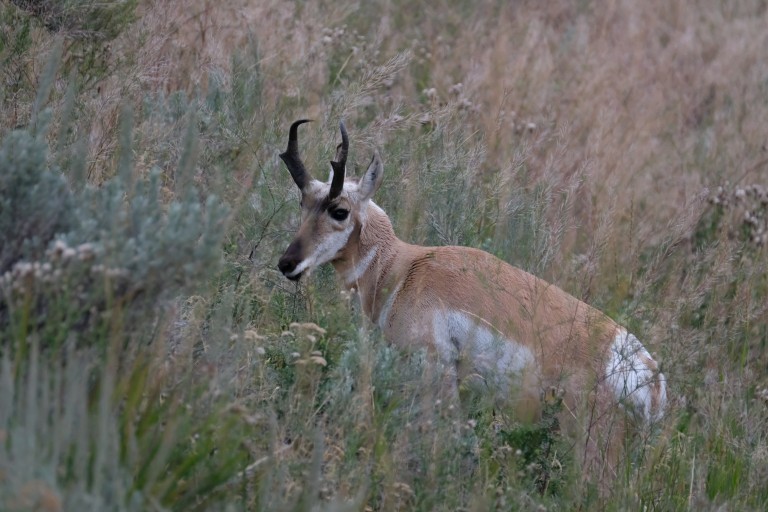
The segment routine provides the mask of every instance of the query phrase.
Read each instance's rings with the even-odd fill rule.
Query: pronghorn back
[[[364,313],[381,328],[387,341],[405,347],[424,347],[436,354],[445,374],[444,383],[456,393],[466,380],[478,381],[483,388],[507,399],[521,416],[535,415],[542,393],[554,387],[565,392],[569,414],[578,417],[580,411],[603,418],[627,405],[642,419],[651,422],[662,417],[666,404],[666,381],[652,357],[638,339],[603,313],[560,289],[483,251],[464,246],[424,247],[406,243],[397,238],[388,217],[371,199],[382,180],[383,166],[377,152],[361,180],[345,179],[348,138],[344,125],[330,184],[313,179],[299,158],[297,140],[298,121],[291,126],[288,150],[281,155],[302,194],[302,223],[296,236],[279,262],[279,268],[289,279],[299,279],[304,272],[327,261],[333,264],[345,286],[358,292]],[[588,439],[618,435],[601,421],[590,422],[586,435]]]

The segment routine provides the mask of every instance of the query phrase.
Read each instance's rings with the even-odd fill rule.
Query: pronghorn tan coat
[[[405,243],[397,238],[385,213],[372,202],[368,209],[366,222],[357,226],[345,248],[332,263],[348,288],[358,291],[364,313],[382,329],[386,338],[395,344],[425,346],[437,352],[450,369],[455,361],[457,383],[469,374],[502,383],[502,389],[506,391],[504,368],[490,363],[501,361],[511,366],[521,379],[516,392],[538,398],[542,391],[551,387],[564,388],[567,396],[577,397],[581,390],[595,390],[606,377],[606,370],[617,335],[627,336],[626,331],[601,312],[550,284],[483,251],[466,247],[424,247]],[[436,339],[435,323],[451,324],[445,314],[462,316],[475,324],[470,329],[490,332],[502,345],[484,346],[491,361],[485,360],[471,342],[449,334],[446,340]],[[648,402],[630,397],[642,414],[652,419],[660,415],[665,400],[664,381],[657,379],[648,382]],[[635,352],[623,355],[628,358],[634,356],[655,375],[658,371],[656,363],[645,350],[635,347]]]
[[[282,155],[302,193],[302,223],[296,237],[281,260],[279,267],[287,277],[297,280],[306,269],[331,261],[346,287],[358,292],[364,313],[381,328],[387,341],[405,347],[424,347],[436,354],[445,374],[443,380],[453,395],[467,381],[505,399],[520,417],[536,417],[542,393],[553,388],[564,391],[566,416],[585,421],[586,448],[621,434],[612,421],[620,403],[630,405],[640,418],[650,422],[662,417],[666,404],[666,382],[655,361],[636,338],[601,312],[552,285],[485,252],[467,247],[423,247],[399,241],[385,212],[370,199],[381,183],[383,167],[377,153],[361,180],[344,180],[347,137],[342,124],[342,146],[331,184],[311,179],[294,150],[297,124],[293,124],[288,151]]]

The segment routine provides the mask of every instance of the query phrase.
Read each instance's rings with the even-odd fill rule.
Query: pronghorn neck
[[[379,312],[396,282],[397,278],[390,272],[403,246],[407,245],[396,237],[390,220],[384,211],[371,201],[363,215],[361,215],[358,227],[353,231],[348,244],[341,257],[333,261],[334,266],[340,277],[344,286],[349,290],[355,289],[358,293],[365,313],[375,323]]]

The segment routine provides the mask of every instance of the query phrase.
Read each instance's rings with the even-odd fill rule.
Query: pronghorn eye
[[[343,221],[347,218],[349,214],[349,210],[341,208],[334,209],[329,209],[329,214],[334,220],[339,221]]]

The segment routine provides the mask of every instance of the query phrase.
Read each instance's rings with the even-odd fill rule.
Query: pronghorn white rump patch
[[[530,349],[514,340],[508,338],[483,319],[462,311],[450,311],[434,315],[433,325],[437,350],[444,362],[456,362],[466,370],[461,373],[470,373],[480,377],[491,387],[503,392],[510,391],[512,383],[528,369],[534,368],[535,360],[534,355]]]
[[[356,263],[356,264],[350,273],[345,276],[345,281],[347,285],[351,285],[357,282],[367,270],[376,255],[378,251],[378,246],[375,246],[370,249],[360,261]]]
[[[610,349],[610,353],[606,367],[606,381],[615,394],[619,401],[629,402],[647,421],[657,421],[663,416],[666,405],[666,383],[664,375],[659,372],[656,362],[636,337],[624,329],[618,329]]]
[[[336,254],[345,247],[354,228],[354,224],[350,223],[344,230],[335,232],[325,237],[315,248],[312,253],[301,261],[291,273],[287,274],[288,277],[293,277],[308,269],[310,269],[332,260]]]

